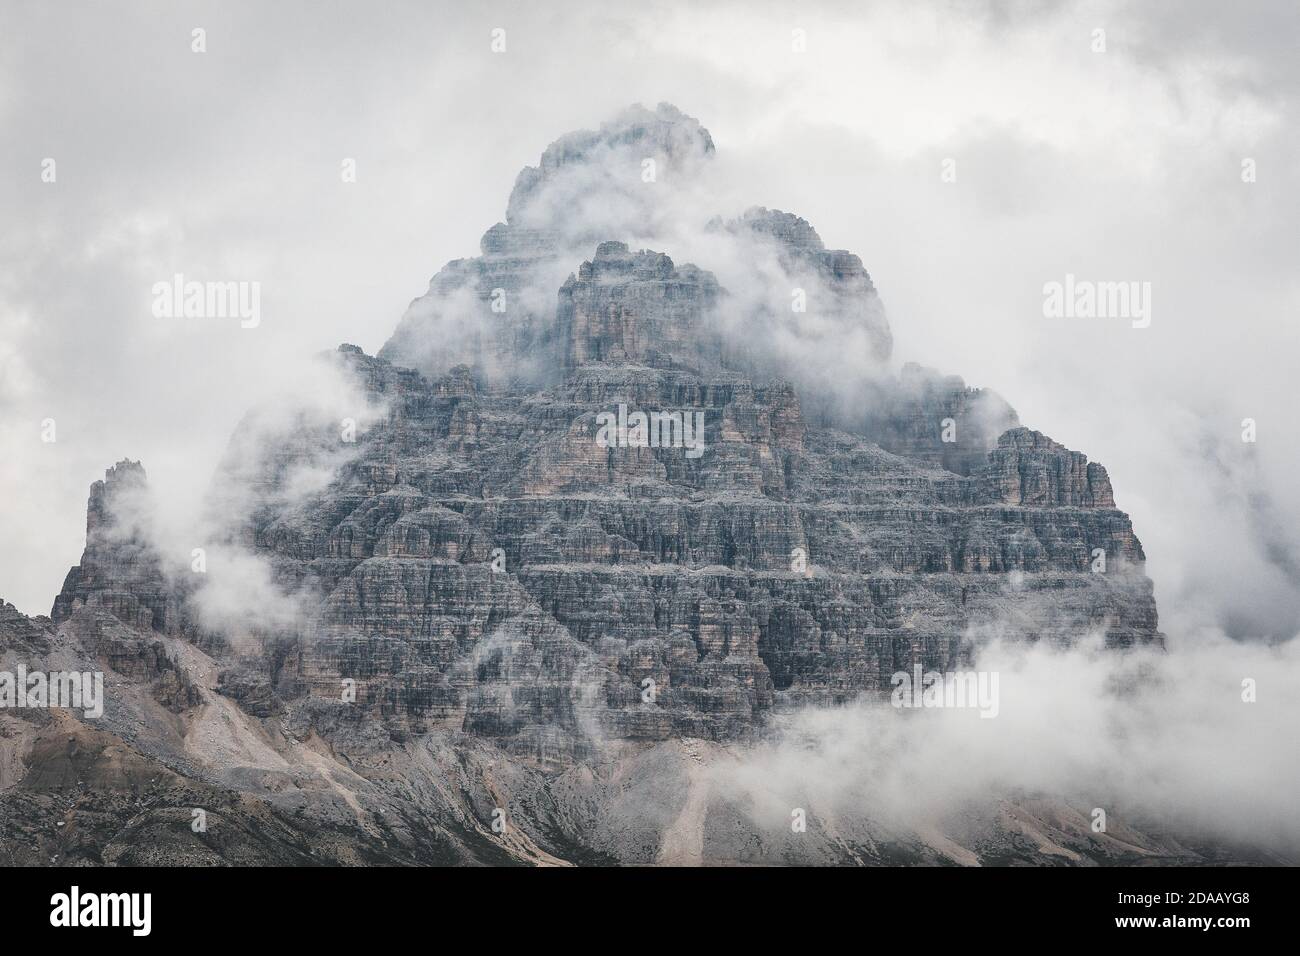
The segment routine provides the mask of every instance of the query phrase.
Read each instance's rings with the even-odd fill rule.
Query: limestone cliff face
[[[808,702],[830,704],[886,689],[897,670],[953,668],[963,662],[970,628],[1016,616],[1027,638],[1069,642],[1094,628],[1118,645],[1158,640],[1150,583],[1141,573],[1142,551],[1126,516],[1115,509],[1104,469],[1025,428],[1007,432],[983,466],[964,476],[886,452],[859,435],[807,426],[794,391],[728,376],[602,363],[581,367],[564,384],[539,392],[450,394],[435,382],[364,436],[359,456],[317,502],[262,529],[258,544],[324,595],[319,640],[302,648],[304,690],[332,696],[343,676],[361,679],[363,702],[416,728],[448,723],[528,749],[584,748],[598,735],[662,739],[674,734],[723,739],[751,734],[774,708]],[[595,439],[596,417],[620,406],[703,415],[705,452],[692,460],[684,448],[602,447]],[[1090,570],[1097,548],[1110,560],[1107,574]],[[314,532],[324,516],[335,516],[327,535]],[[376,361],[348,353],[363,368]]]
[[[592,259],[582,264],[576,277],[571,276],[559,289],[555,323],[565,369],[572,370],[590,363],[630,364],[672,368],[676,364],[695,364],[710,354],[716,364],[720,358],[717,342],[711,349],[705,343],[707,315],[716,307],[719,289],[714,277],[693,266],[678,268],[665,254],[643,251],[633,254],[623,242],[605,242],[598,246]]]
[[[1141,546],[1101,466],[1024,426],[1002,398],[916,365],[888,372],[892,340],[875,287],[857,255],[827,249],[811,225],[791,214],[756,207],[738,218],[702,221],[702,234],[777,271],[778,299],[724,285],[710,269],[627,243],[627,233],[591,234],[653,211],[652,196],[630,181],[644,153],[659,157],[662,170],[685,176],[714,153],[708,131],[670,107],[630,111],[599,131],[562,138],[518,178],[505,222],[487,231],[480,258],[448,264],[376,358],[345,345],[331,358],[384,413],[349,440],[304,418],[263,442],[255,456],[236,446],[217,486],[232,501],[253,501],[231,536],[269,561],[278,584],[307,598],[301,623],[264,636],[265,653],[227,662],[219,691],[259,717],[293,710],[375,718],[398,734],[456,731],[490,739],[505,749],[561,762],[585,759],[605,743],[687,736],[723,741],[759,735],[773,712],[805,704],[836,704],[887,691],[895,671],[952,669],[968,661],[981,627],[1013,623],[1020,638],[1068,643],[1095,631],[1117,646],[1161,640]],[[55,622],[92,603],[136,627],[170,631],[214,649],[142,540],[108,520],[115,502],[144,483],[140,466],[124,462],[91,490],[86,553],[54,605]],[[802,342],[826,338],[862,373],[846,383],[768,346],[789,333],[790,289],[809,292],[815,320]],[[295,467],[325,461],[339,453],[328,486],[305,496],[287,492]],[[576,195],[615,212],[570,221]],[[357,703],[339,705],[341,683],[356,681]]]
[[[52,610],[54,622],[65,621],[77,608],[88,604],[103,607],[125,623],[144,629],[166,630],[169,614],[175,615],[177,601],[164,577],[161,561],[153,545],[150,530],[151,513],[145,470],[139,462],[124,460],[106,470],[105,478],[91,485],[87,508],[86,545],[80,564],[70,569]]]

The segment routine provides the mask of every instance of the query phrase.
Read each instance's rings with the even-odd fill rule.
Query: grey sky
[[[566,130],[594,126],[631,102],[671,101],[711,130],[732,194],[809,218],[828,245],[860,254],[888,306],[899,361],[916,360],[1000,391],[1028,424],[1105,464],[1145,546],[1166,626],[1224,628],[1238,636],[1291,637],[1300,621],[1300,449],[1290,396],[1300,344],[1294,227],[1300,215],[1294,4],[772,4],[600,3],[494,4],[42,4],[0,0],[0,585],[0,594],[29,613],[46,613],[65,571],[81,554],[86,486],[120,457],[140,458],[173,516],[194,508],[242,412],[300,374],[304,358],[346,340],[377,351],[407,304],[446,260],[475,253],[481,232],[502,217],[514,174]],[[260,281],[263,322],[158,320],[150,312],[150,286],[175,274]],[[1153,324],[1043,318],[1042,286],[1065,277],[1152,282]],[[1258,444],[1242,445],[1240,421],[1257,419]],[[340,182],[342,158],[356,158],[358,182]],[[207,53],[191,53],[192,28],[207,29]],[[42,419],[56,419],[58,442],[40,442]],[[506,29],[507,52],[490,52],[492,28]],[[57,183],[41,182],[43,158],[57,160]],[[1258,182],[1241,182],[1244,157],[1257,160]],[[806,30],[807,53],[792,52],[792,29]],[[940,181],[946,158],[956,160],[957,182]],[[1096,28],[1105,29],[1106,52],[1092,52]]]

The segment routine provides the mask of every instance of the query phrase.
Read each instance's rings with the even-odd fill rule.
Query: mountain
[[[1025,426],[1000,396],[914,364],[892,370],[892,335],[878,291],[857,255],[829,248],[803,218],[756,206],[729,218],[707,209],[715,143],[699,122],[666,105],[631,108],[597,130],[565,135],[518,175],[504,221],[485,232],[480,256],[447,264],[375,357],[350,344],[324,358],[347,385],[344,416],[311,407],[251,411],[212,484],[213,537],[192,555],[166,553],[150,533],[147,478],[138,462],[120,462],[90,489],[85,556],[69,573],[49,619],[0,613],[4,665],[105,671],[105,716],[97,720],[66,710],[0,710],[0,829],[15,862],[954,863],[1204,861],[1222,852],[1134,824],[1092,833],[1087,810],[1057,795],[1005,794],[924,827],[864,808],[848,814],[810,809],[806,833],[717,783],[717,774],[780,732],[785,715],[889,698],[895,674],[968,668],[985,634],[1068,645],[1092,633],[1114,650],[1163,642],[1142,548],[1102,466]],[[193,810],[205,809],[207,830],[192,830]]]

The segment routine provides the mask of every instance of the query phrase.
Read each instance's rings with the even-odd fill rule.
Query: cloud
[[[1300,678],[1300,639],[1269,646],[1232,641],[1218,631],[1173,636],[1169,653],[1149,648],[1116,653],[1095,637],[1068,648],[1000,639],[981,648],[972,667],[999,674],[999,715],[985,720],[977,709],[897,710],[885,703],[863,703],[845,708],[801,710],[786,717],[775,740],[725,758],[712,770],[719,792],[750,811],[752,823],[767,830],[799,806],[819,816],[863,816],[893,825],[922,826],[998,800],[1050,796],[1078,807],[1106,809],[1109,823],[1206,839],[1244,841],[1292,855],[1300,851],[1300,823],[1292,797],[1300,781],[1300,761],[1293,741],[1300,703],[1289,691]],[[1242,681],[1255,681],[1257,702],[1244,702]]]

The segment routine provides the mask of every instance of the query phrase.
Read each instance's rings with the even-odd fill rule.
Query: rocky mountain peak
[[[1096,628],[1115,646],[1160,641],[1142,550],[1101,466],[1028,428],[998,395],[917,364],[889,370],[892,338],[874,283],[856,254],[827,248],[810,223],[791,213],[755,206],[735,219],[699,219],[698,265],[621,227],[591,237],[583,208],[626,193],[653,207],[661,201],[628,163],[649,151],[675,171],[713,153],[712,141],[696,121],[666,107],[631,110],[595,132],[563,136],[517,184],[508,221],[488,229],[480,257],[449,263],[408,311],[377,358],[344,344],[333,357],[381,413],[342,445],[333,430],[289,414],[285,433],[258,435],[257,468],[243,470],[258,503],[237,536],[300,606],[301,624],[278,635],[268,660],[241,661],[237,686],[263,713],[274,681],[276,705],[315,715],[337,697],[340,680],[356,681],[359,708],[399,734],[454,727],[512,752],[563,763],[582,759],[614,741],[661,741],[677,735],[723,740],[755,736],[781,708],[837,704],[885,692],[895,671],[952,669],[973,654],[970,633],[1012,618],[1027,640],[1070,641]],[[139,626],[159,628],[182,619],[147,547],[95,533],[55,605],[56,619],[86,601],[110,604]],[[91,509],[107,523],[119,490],[144,484],[138,465],[123,462],[92,490]],[[292,476],[329,465],[330,477],[309,492],[297,490]],[[1092,570],[1098,549],[1113,560],[1103,575]]]
[[[141,628],[163,630],[167,628],[170,605],[174,609],[179,600],[166,581],[160,556],[154,543],[153,527],[154,513],[146,472],[141,462],[124,459],[106,470],[104,479],[91,484],[87,503],[86,544],[80,563],[69,570],[59,595],[55,599],[51,616],[56,623],[66,620],[82,605],[102,606],[125,622]]]
[[[570,307],[574,282],[595,281],[628,290],[603,293],[594,326],[620,326],[650,280],[667,283],[660,291],[672,314],[693,326],[669,334],[670,339],[696,338],[696,354],[687,356],[678,343],[672,353],[688,368],[721,364],[747,374],[796,381],[817,413],[841,420],[845,382],[882,377],[892,352],[892,332],[874,285],[859,257],[846,250],[829,250],[810,223],[791,213],[755,205],[735,219],[706,216],[707,196],[689,192],[703,162],[715,152],[712,139],[698,122],[666,104],[652,111],[637,105],[595,131],[572,132],[547,148],[539,165],[524,169],[512,195],[506,222],[490,226],[480,242],[482,256],[448,263],[406,312],[379,357],[437,378],[458,364],[471,368],[480,381],[554,384],[559,374],[597,354],[600,361],[646,361],[644,348],[586,351],[571,342]],[[706,253],[707,259],[692,264],[673,252],[675,245]]]
[[[571,369],[589,362],[694,368],[719,360],[716,347],[706,357],[707,320],[720,292],[714,276],[691,265],[677,267],[669,256],[648,250],[630,251],[626,243],[612,240],[598,245],[592,258],[582,263],[576,276],[571,276],[559,290],[555,322],[565,368]]]
[[[144,497],[148,489],[147,474],[141,462],[123,459],[106,470],[104,479],[93,483],[90,489],[87,512],[87,535],[100,537],[117,534],[133,534],[139,530],[133,527],[140,519]]]
[[[646,161],[654,162],[653,177],[690,175],[700,164],[714,155],[715,146],[707,129],[671,104],[661,103],[653,110],[635,103],[595,130],[581,130],[564,135],[545,149],[537,166],[525,166],[517,177],[508,202],[506,221],[512,227],[540,228],[564,212],[555,197],[575,193],[605,192],[627,199],[639,199],[644,192]]]
[[[757,235],[770,237],[789,250],[810,253],[822,252],[825,247],[815,228],[806,220],[794,214],[759,206],[748,208],[740,217],[724,223],[721,219],[715,219],[709,224],[712,229],[724,228],[731,231],[745,230]]]
[[[486,230],[478,257],[447,263],[412,304],[377,357],[346,343],[326,358],[347,381],[348,428],[318,403],[251,413],[233,437],[213,490],[215,563],[200,575],[170,573],[153,540],[147,476],[139,462],[122,460],[89,488],[86,545],[45,622],[0,606],[0,651],[84,656],[109,671],[113,688],[98,748],[131,753],[141,779],[176,775],[178,807],[193,807],[196,780],[239,794],[224,814],[285,835],[314,817],[315,838],[289,841],[353,863],[382,827],[392,860],[566,857],[644,862],[665,857],[677,812],[662,813],[665,767],[688,804],[698,762],[767,738],[783,714],[888,697],[896,675],[970,668],[987,634],[1066,645],[1092,633],[1114,648],[1162,642],[1142,548],[1101,464],[1029,428],[998,394],[917,363],[892,369],[892,334],[873,280],[856,254],[829,248],[804,218],[758,205],[729,220],[675,192],[715,150],[706,129],[671,106],[630,109],[595,131],[565,135],[519,176],[506,220]],[[733,858],[767,862],[807,851],[736,819]],[[33,773],[63,773],[70,734],[44,736],[23,727]],[[998,859],[1031,858],[1020,817],[992,848],[982,833],[975,848]],[[855,861],[900,853],[897,835],[881,831],[852,850]],[[506,805],[520,842],[505,850],[483,809]],[[142,811],[133,798],[107,833],[126,830]],[[701,795],[699,817],[736,808]],[[935,859],[925,841],[913,841],[906,858]],[[284,816],[248,811],[250,793]],[[209,851],[183,827],[185,854]],[[154,832],[176,833],[174,816]]]

